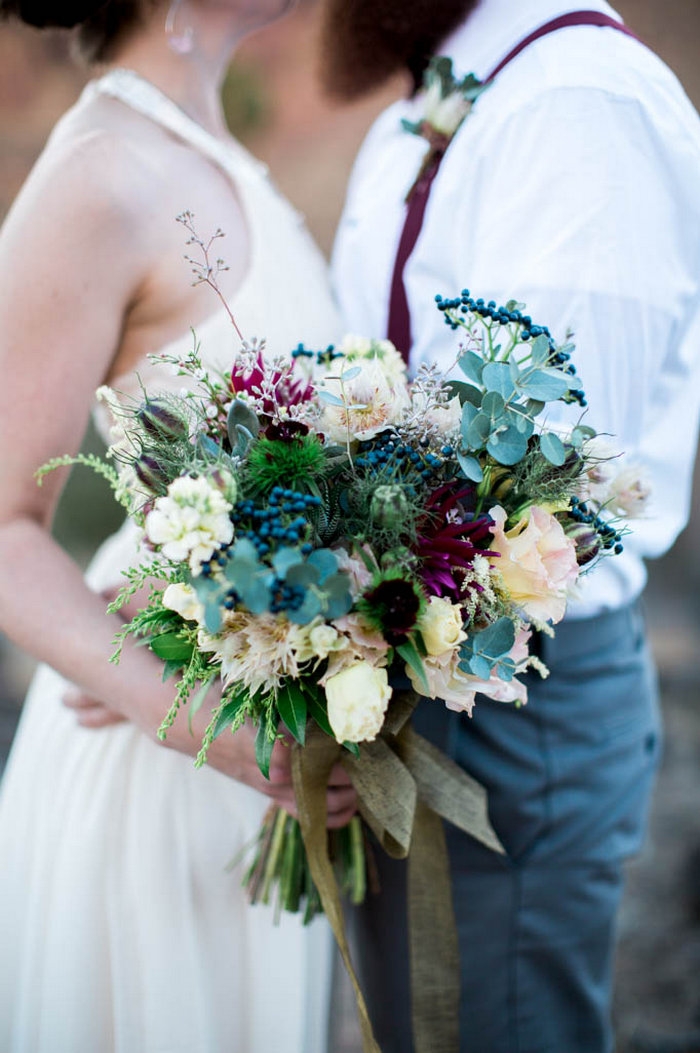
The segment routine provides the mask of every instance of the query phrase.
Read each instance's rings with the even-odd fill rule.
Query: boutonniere
[[[418,174],[407,195],[408,201],[418,185],[440,160],[458,129],[471,110],[476,99],[489,86],[487,82],[481,82],[471,73],[460,80],[455,79],[451,58],[436,55],[430,62],[425,72],[423,84],[418,96],[421,103],[422,114],[417,121],[402,120],[402,127],[407,131],[425,138],[429,147]]]

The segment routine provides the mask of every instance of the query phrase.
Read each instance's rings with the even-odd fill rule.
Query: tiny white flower
[[[232,506],[220,490],[205,477],[190,478],[185,476],[171,482],[166,495],[157,499],[153,509],[146,518],[145,527],[146,535],[152,544],[159,548],[164,556],[174,562],[188,561],[193,575],[199,572],[201,562],[209,559],[216,548],[231,541],[233,537],[233,526],[229,515]]]

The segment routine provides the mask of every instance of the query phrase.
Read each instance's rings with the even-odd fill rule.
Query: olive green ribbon
[[[364,1053],[379,1053],[362,992],[351,962],[337,882],[328,854],[326,827],[326,789],[331,768],[340,758],[358,792],[358,809],[386,852],[394,858],[408,858],[408,905],[413,1025],[416,1053],[457,1053],[459,1046],[458,1021],[460,972],[457,932],[452,901],[449,862],[441,818],[445,818],[498,853],[504,851],[488,819],[486,790],[448,757],[412,729],[409,719],[419,699],[413,691],[395,691],[382,733],[375,741],[361,744],[359,757],[354,757],[312,723],[307,728],[306,746],[293,749],[292,770],[300,823],[312,875],[355,991]]]

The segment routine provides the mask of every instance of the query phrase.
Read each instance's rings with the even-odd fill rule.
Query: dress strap
[[[435,154],[422,176],[414,186],[407,204],[405,219],[398,247],[392,276],[387,335],[408,362],[412,342],[410,312],[405,288],[404,277],[405,266],[413,251],[420,235],[432,186],[445,154],[445,149]],[[620,21],[599,11],[574,11],[558,17],[542,25],[518,42],[495,67],[485,79],[485,83],[491,83],[501,71],[527,47],[535,41],[560,29],[577,26],[594,26],[613,29],[638,40],[637,35]]]
[[[267,166],[258,161],[233,139],[223,142],[194,120],[171,99],[152,83],[134,71],[126,68],[116,68],[88,85],[87,92],[102,94],[119,99],[136,111],[147,117],[216,163],[230,176],[238,180],[246,168],[260,176],[267,177]]]

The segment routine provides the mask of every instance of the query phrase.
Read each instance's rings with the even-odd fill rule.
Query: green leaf
[[[487,442],[492,432],[492,426],[490,418],[486,414],[478,413],[463,436],[466,444],[469,449],[474,450],[482,449]]]
[[[308,703],[308,711],[309,715],[326,734],[335,739],[335,737],[329,722],[326,706],[320,700],[315,691],[309,693],[307,697]]]
[[[323,389],[317,389],[316,393],[318,398],[322,401],[332,405],[345,408],[346,404],[345,401],[332,393]]]
[[[481,408],[482,412],[491,417],[492,421],[496,421],[500,419],[505,409],[505,402],[502,396],[497,391],[488,391],[483,397]]]
[[[530,345],[530,360],[533,366],[543,366],[548,362],[551,352],[549,339],[545,334],[540,334]]]
[[[306,697],[296,683],[291,682],[282,686],[277,694],[277,708],[281,719],[295,739],[303,746],[305,742],[305,737],[308,708]]]
[[[559,400],[569,389],[569,382],[558,370],[536,370],[521,375],[518,387],[530,398],[545,402]]]
[[[342,744],[344,748],[350,752],[355,758],[359,758],[360,752],[359,744],[355,742],[345,741]]]
[[[260,432],[260,424],[257,415],[247,403],[240,399],[234,399],[229,410],[227,420],[227,429],[231,446],[235,449],[238,443],[241,433],[239,429],[243,428],[251,440]]]
[[[478,483],[483,482],[483,471],[480,463],[478,459],[470,455],[466,455],[457,450],[457,459],[463,473],[468,480]]]
[[[566,450],[563,443],[555,433],[551,432],[543,432],[539,437],[540,450],[547,461],[556,466],[562,466],[566,459]]]
[[[269,735],[269,725],[267,719],[261,718],[257,731],[255,742],[255,751],[256,759],[259,769],[265,778],[269,780],[269,772],[272,754],[276,739],[274,735]]]
[[[192,732],[192,721],[194,717],[201,708],[203,704],[204,700],[215,677],[213,676],[203,682],[197,692],[190,699],[188,707],[188,724],[190,732]]]
[[[308,563],[313,567],[317,569],[319,573],[319,581],[322,583],[328,577],[337,573],[338,569],[338,561],[335,555],[331,550],[326,548],[313,550],[308,558]]]
[[[241,708],[248,702],[248,695],[244,692],[236,695],[229,701],[225,704],[219,713],[213,730],[212,741],[218,737],[223,731],[232,725]]]
[[[483,393],[480,389],[464,382],[460,381],[451,380],[446,385],[450,393],[451,397],[458,397],[462,406],[466,403],[469,403],[476,407],[480,406]]]
[[[512,621],[507,616],[503,616],[482,631],[472,636],[474,651],[495,660],[504,657],[512,648],[515,641],[515,629]]]
[[[416,674],[425,692],[426,697],[430,697],[430,690],[425,671],[425,669],[420,655],[412,640],[407,639],[404,643],[395,647],[396,652],[402,657],[407,664]]]
[[[485,365],[483,370],[482,381],[487,390],[498,392],[506,401],[512,397],[514,393],[514,387],[509,364],[506,362],[490,362]]]
[[[194,649],[193,643],[181,638],[177,632],[170,632],[155,637],[149,641],[150,648],[157,656],[165,661],[184,663],[190,660]]]
[[[166,660],[164,663],[163,670],[162,681],[165,682],[180,671],[185,663],[181,661],[174,661]]]
[[[491,435],[486,445],[487,452],[500,464],[508,466],[519,463],[524,457],[527,451],[527,439],[516,427],[510,426],[498,432]]]
[[[478,385],[482,384],[482,376],[484,369],[484,362],[482,358],[474,352],[470,351],[466,351],[459,355],[457,362],[458,366],[469,380]]]

